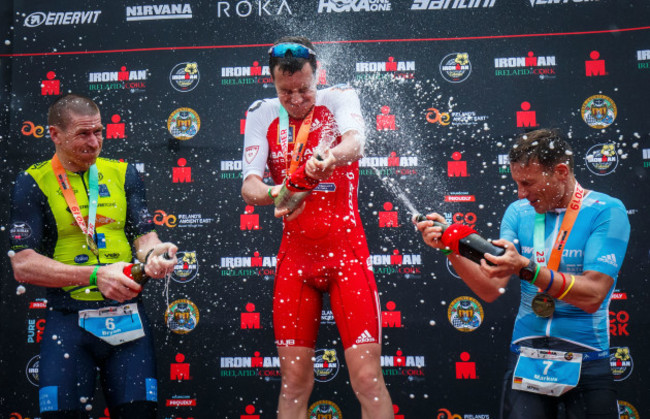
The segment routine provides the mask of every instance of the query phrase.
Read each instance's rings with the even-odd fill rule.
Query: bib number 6
[[[115,328],[114,319],[112,318],[106,318],[105,322],[105,326],[107,330],[114,330]]]

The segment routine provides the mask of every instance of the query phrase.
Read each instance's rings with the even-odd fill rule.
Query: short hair
[[[288,51],[285,57],[269,57],[269,69],[272,77],[274,77],[274,71],[275,67],[279,67],[282,72],[291,75],[301,70],[307,62],[311,64],[313,74],[315,74],[317,69],[317,60],[315,55],[310,54],[308,58],[293,57],[293,55]],[[279,39],[273,43],[273,46],[284,43],[291,43],[303,45],[314,51],[314,46],[308,38],[300,36],[287,36]]]
[[[97,105],[92,99],[78,94],[69,94],[59,98],[52,103],[48,110],[48,125],[55,126],[65,129],[70,119],[70,114],[85,116],[93,116],[100,113],[99,107]]]
[[[510,163],[517,163],[525,165],[537,162],[545,168],[551,170],[558,164],[563,163],[567,164],[572,173],[574,169],[574,164],[573,151],[571,147],[567,142],[563,134],[557,129],[539,129],[520,135],[509,153],[509,157]]]

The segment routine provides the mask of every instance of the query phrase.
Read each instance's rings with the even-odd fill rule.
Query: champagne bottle
[[[274,200],[275,207],[279,210],[288,209],[290,213],[299,207],[306,198],[319,183],[319,181],[308,176],[305,172],[305,165],[303,165],[290,176],[286,178],[280,191]],[[315,154],[315,158],[322,161],[323,159],[319,154]]]
[[[505,249],[494,245],[476,233],[473,233],[462,239],[459,242],[458,248],[459,254],[479,264],[481,259],[484,259],[483,255],[486,253],[496,256],[500,256],[505,253]],[[433,220],[434,225],[442,228],[442,233],[450,226]],[[417,222],[425,221],[427,220],[426,216],[422,214],[419,214],[415,217]],[[494,266],[492,262],[486,260],[487,264]]]
[[[140,285],[143,286],[152,278],[146,274],[145,267],[145,263],[138,262],[126,266],[123,270],[124,275],[132,279]],[[166,251],[162,256],[166,261],[172,259]]]

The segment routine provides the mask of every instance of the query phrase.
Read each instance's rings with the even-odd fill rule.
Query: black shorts
[[[41,355],[39,365],[40,387],[39,391],[40,411],[85,410],[87,406],[92,404],[98,368],[104,395],[109,408],[133,401],[157,401],[157,390],[156,365],[149,321],[145,314],[143,304],[137,304],[146,336],[115,346],[107,343],[81,328],[78,324],[78,313],[74,311],[65,312],[54,310],[48,310],[43,338],[41,345]]]

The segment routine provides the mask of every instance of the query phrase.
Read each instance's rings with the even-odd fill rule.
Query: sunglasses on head
[[[288,52],[291,52],[291,56],[297,58],[301,58],[308,59],[310,55],[316,55],[316,53],[311,49],[303,45],[295,43],[281,43],[271,47],[268,52],[271,57],[278,58],[284,58]]]

